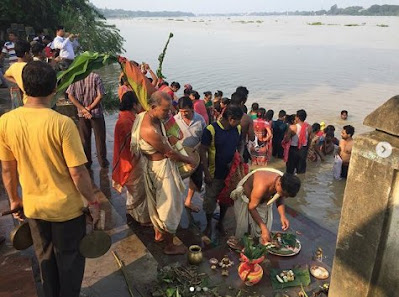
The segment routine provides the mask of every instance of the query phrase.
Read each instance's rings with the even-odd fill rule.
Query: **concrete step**
[[[112,252],[114,251],[124,263],[129,283],[132,289],[134,296],[147,296],[146,293],[156,279],[158,263],[147,249],[143,243],[133,232],[126,223],[126,218],[120,215],[101,191],[97,189],[96,194],[101,202],[101,209],[104,209],[106,213],[106,222],[105,229],[112,239],[112,245],[109,251],[103,256],[97,259],[87,259],[82,289],[82,296],[99,297],[110,297],[114,296],[127,297],[131,297],[124,277],[116,262]]]

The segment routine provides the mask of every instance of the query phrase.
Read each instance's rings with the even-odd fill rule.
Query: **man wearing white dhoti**
[[[277,170],[269,168],[261,168],[251,172],[242,179],[235,190],[231,193],[231,197],[234,201],[234,206],[235,216],[237,224],[235,236],[238,239],[242,238],[246,232],[255,237],[260,237],[261,243],[271,242],[270,233],[273,219],[272,208],[273,202],[276,202],[277,207],[280,217],[283,231],[289,229],[289,221],[286,217],[285,213],[284,198],[295,197],[300,189],[301,183],[298,177],[287,173],[284,174]]]
[[[172,99],[167,93],[161,92],[155,92],[151,97],[149,101],[150,110],[144,113],[138,114],[133,126],[132,131],[131,152],[143,155],[141,159],[144,176],[144,183],[147,199],[149,215],[155,231],[155,240],[158,242],[165,240],[166,244],[164,251],[165,254],[184,254],[186,250],[184,246],[180,246],[174,245],[173,240],[174,235],[180,222],[183,209],[183,200],[180,198],[184,189],[184,184],[179,173],[176,162],[181,162],[190,164],[195,166],[195,159],[185,156],[174,150],[172,148],[167,139],[165,128],[162,121],[168,118],[172,105]]]

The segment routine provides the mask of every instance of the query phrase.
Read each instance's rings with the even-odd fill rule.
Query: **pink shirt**
[[[171,97],[173,101],[174,97],[174,93],[172,89],[168,86],[165,85],[163,86],[158,90],[164,92],[165,92],[169,94]]]
[[[209,124],[209,119],[205,104],[203,100],[194,100],[193,103],[194,107],[194,111],[199,114],[203,117],[207,125]]]

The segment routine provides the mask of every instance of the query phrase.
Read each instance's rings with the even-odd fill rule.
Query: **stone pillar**
[[[347,182],[345,190],[331,280],[329,297],[390,297],[399,296],[399,96],[395,96],[365,118],[364,124],[377,130],[357,136],[353,148]],[[388,142],[392,148],[390,156],[384,155],[386,147],[376,149],[379,142]]]

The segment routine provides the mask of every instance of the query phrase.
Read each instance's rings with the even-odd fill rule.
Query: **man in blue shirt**
[[[229,105],[223,114],[222,119],[207,126],[204,131],[201,141],[201,146],[200,151],[201,161],[204,171],[206,185],[203,206],[207,219],[207,226],[204,233],[209,237],[212,229],[211,223],[213,214],[215,210],[218,196],[225,186],[225,179],[229,172],[229,168],[235,153],[238,150],[241,139],[241,128],[240,123],[243,113],[241,107],[236,105]],[[222,222],[228,207],[227,205],[220,204],[220,210],[219,227],[222,227]]]
[[[282,159],[284,154],[284,151],[281,143],[282,143],[286,131],[288,127],[286,123],[285,122],[286,113],[284,110],[280,110],[277,121],[273,121],[273,133],[272,146],[273,144],[272,155],[275,157]]]

